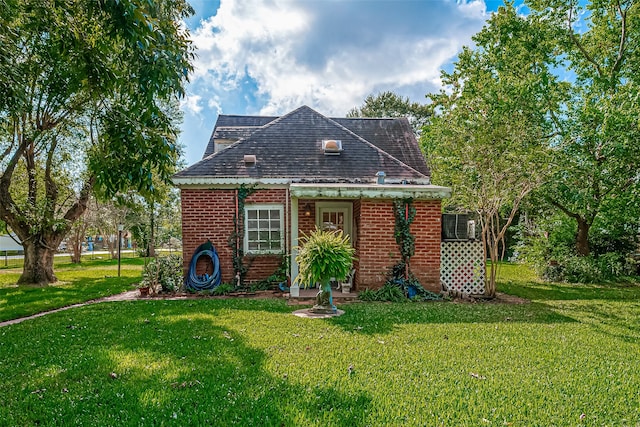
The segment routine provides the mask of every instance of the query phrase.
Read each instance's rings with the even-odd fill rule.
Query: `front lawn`
[[[463,303],[345,304],[345,316],[325,320],[296,318],[283,300],[153,300],[98,304],[62,312],[0,329],[0,420],[7,425],[232,425],[289,426],[368,425],[523,426],[640,426],[640,286],[585,287],[510,280],[499,288],[534,300],[527,304]]]
[[[144,262],[142,258],[121,259],[121,276],[117,278],[117,260],[87,260],[80,264],[73,264],[67,261],[56,260],[55,272],[59,280],[57,283],[45,287],[37,286],[20,286],[15,285],[22,272],[21,268],[0,270],[0,321],[8,320],[26,316],[41,312],[123,292],[132,289],[132,285],[139,282]]]

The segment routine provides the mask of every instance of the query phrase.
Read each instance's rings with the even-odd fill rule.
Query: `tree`
[[[637,168],[640,163],[640,73],[640,5],[633,0],[594,1],[584,6],[572,1],[536,0],[531,2],[533,13],[555,30],[557,55],[562,55],[564,69],[575,76],[561,125],[561,137],[553,148],[557,172],[544,188],[545,197],[550,204],[576,222],[576,252],[583,257],[591,253],[592,228],[595,223],[611,222],[608,217],[624,217],[624,211],[640,212],[640,199],[630,196],[640,191],[640,175]]]
[[[434,181],[455,188],[450,203],[477,212],[480,219],[484,246],[492,262],[485,288],[486,295],[494,297],[497,264],[500,258],[499,248],[523,198],[544,182],[548,175],[549,153],[546,147],[555,134],[551,116],[556,113],[563,85],[549,70],[555,59],[549,35],[540,21],[518,15],[512,4],[506,3],[490,18],[484,28],[473,37],[475,48],[464,47],[451,73],[442,72],[442,77],[447,89],[431,96],[434,115],[422,135],[421,142],[433,172]]]
[[[410,101],[408,97],[402,97],[390,91],[381,92],[376,95],[371,94],[366,97],[363,105],[359,108],[354,108],[347,113],[347,117],[392,117],[407,117],[409,120],[416,134],[418,134],[423,126],[427,123],[431,113],[429,106]]]
[[[177,128],[166,107],[184,93],[183,87],[191,67],[193,50],[180,20],[194,12],[184,0],[149,1],[145,0],[43,2],[39,0],[4,0],[0,5],[0,114],[0,216],[19,237],[25,249],[24,271],[18,283],[46,284],[57,280],[53,270],[53,253],[72,225],[85,212],[92,190],[106,197],[133,188],[145,195],[154,194],[153,180],[155,175],[167,181],[180,152],[176,142]],[[17,184],[24,181],[24,192]]]

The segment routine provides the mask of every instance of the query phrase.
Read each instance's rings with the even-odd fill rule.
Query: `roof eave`
[[[289,186],[292,197],[301,198],[332,198],[355,199],[361,198],[372,199],[398,199],[411,198],[415,200],[424,200],[443,199],[451,196],[451,188],[427,184],[320,184],[294,183]]]

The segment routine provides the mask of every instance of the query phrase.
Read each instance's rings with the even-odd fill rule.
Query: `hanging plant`
[[[237,212],[234,213],[233,218],[233,230],[228,240],[228,245],[232,251],[232,262],[235,276],[240,278],[240,283],[237,285],[242,285],[247,272],[248,272],[248,267],[244,263],[244,252],[242,245],[245,216],[244,212],[245,200],[257,190],[255,185],[249,186],[242,184],[237,190]]]

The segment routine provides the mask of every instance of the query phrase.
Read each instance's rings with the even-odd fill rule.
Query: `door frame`
[[[344,234],[349,237],[350,242],[353,242],[353,202],[333,201],[315,201],[315,216],[316,224],[320,230],[322,227],[322,213],[327,210],[340,211],[344,212],[345,216],[344,230]]]

